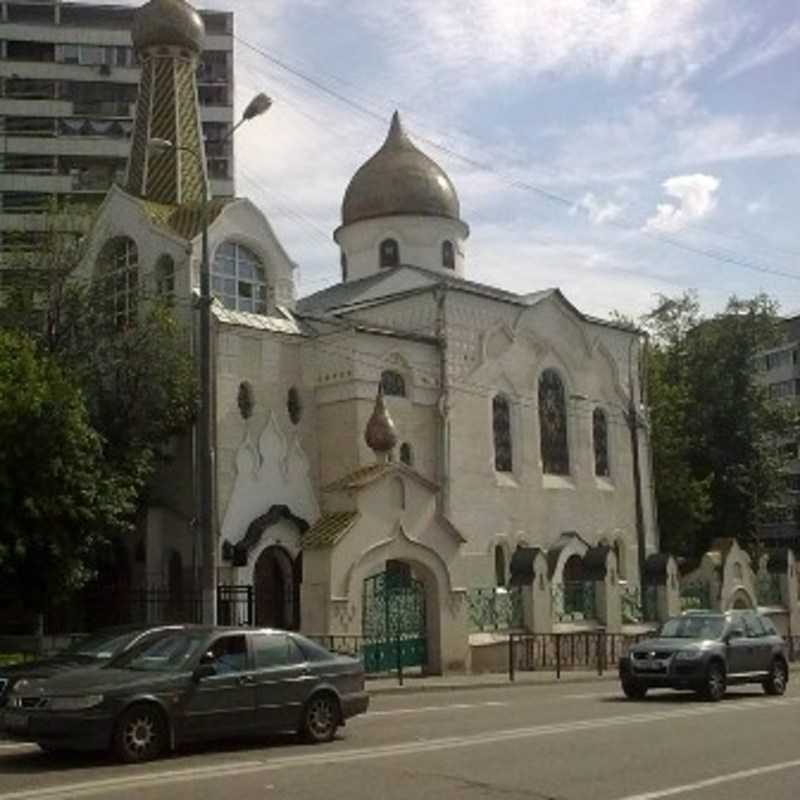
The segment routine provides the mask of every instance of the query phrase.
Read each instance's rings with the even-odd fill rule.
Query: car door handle
[[[253,676],[247,675],[238,677],[238,684],[242,686],[255,686],[255,680]]]

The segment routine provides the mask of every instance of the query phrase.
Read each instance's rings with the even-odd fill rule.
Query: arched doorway
[[[295,630],[298,626],[298,612],[296,579],[298,572],[285,548],[273,545],[265,549],[257,559],[254,570],[255,610],[255,625],[260,626]]]

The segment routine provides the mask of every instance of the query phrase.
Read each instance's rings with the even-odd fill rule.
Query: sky
[[[523,293],[557,286],[582,312],[603,317],[617,311],[635,318],[655,305],[657,297],[695,289],[707,314],[721,309],[731,294],[747,297],[763,291],[779,301],[783,314],[800,313],[800,248],[797,200],[800,192],[800,0],[314,0],[216,0],[206,6],[235,11],[236,113],[260,90],[275,100],[269,113],[243,126],[236,135],[237,194],[249,196],[265,213],[297,267],[299,297],[339,281],[339,257],[331,236],[340,221],[341,200],[352,174],[382,145],[392,112],[398,108],[410,137],[445,169],[458,189],[463,217],[472,230],[466,249],[467,278]]]

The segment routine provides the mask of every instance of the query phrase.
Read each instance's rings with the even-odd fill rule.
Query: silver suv
[[[753,611],[735,610],[726,612],[692,611],[664,622],[656,638],[637,643],[619,662],[619,672],[623,691],[628,698],[642,699],[650,688],[662,687],[695,691],[708,700],[719,701],[724,695],[728,685],[760,683],[768,694],[780,695],[785,692],[789,675],[786,644],[769,619]]]

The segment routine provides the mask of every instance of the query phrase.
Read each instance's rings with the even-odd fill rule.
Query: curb
[[[476,679],[476,682],[464,683],[416,683],[417,679],[412,678],[402,685],[370,687],[368,679],[366,687],[369,696],[403,695],[425,693],[436,693],[493,689],[513,689],[547,687],[571,684],[582,684],[600,681],[618,681],[618,676],[614,673],[607,673],[601,676],[595,674],[587,675],[569,675],[560,679],[554,676],[538,680],[517,680],[512,682],[507,679]]]

